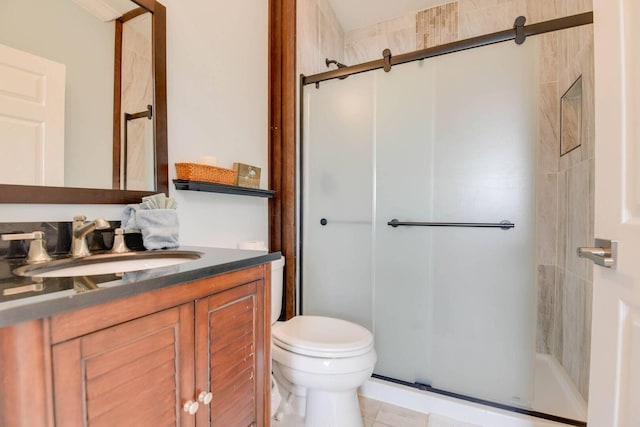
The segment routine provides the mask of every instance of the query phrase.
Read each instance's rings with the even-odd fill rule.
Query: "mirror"
[[[41,123],[39,118],[30,126],[19,126],[23,110],[12,110],[4,95],[21,90],[21,85],[9,80],[15,67],[7,66],[9,60],[0,60],[0,117],[0,146],[6,163],[0,173],[0,203],[136,203],[144,195],[168,191],[166,116],[166,15],[164,6],[152,0],[65,0],[58,2],[38,0],[2,0],[0,4],[0,47],[50,62],[62,69],[62,84],[52,90],[45,105],[60,104],[60,109],[44,113],[48,120],[62,112],[62,135],[46,139],[56,126]],[[32,93],[36,100],[49,89],[43,82],[36,82],[33,89],[20,94],[28,101]],[[42,169],[38,180],[21,180],[31,166]],[[57,80],[48,77],[41,80],[49,84]],[[32,73],[34,82],[41,74]],[[28,78],[17,81],[30,83]],[[44,28],[50,31],[43,35]]]
[[[581,145],[582,115],[582,76],[580,76],[564,94],[561,98],[561,122],[560,142],[561,156],[577,148]]]

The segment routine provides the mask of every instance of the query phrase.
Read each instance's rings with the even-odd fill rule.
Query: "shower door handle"
[[[614,241],[602,239],[595,239],[595,247],[582,247],[578,248],[577,253],[579,257],[591,260],[596,264],[608,268],[615,268],[617,259],[617,241]]]

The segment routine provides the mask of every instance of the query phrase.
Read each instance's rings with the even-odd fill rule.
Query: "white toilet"
[[[285,322],[277,322],[282,303],[284,257],[272,263],[272,346],[271,344],[273,372],[282,400],[279,411],[291,412],[304,417],[304,427],[363,427],[356,389],[369,378],[373,371],[376,360],[376,354],[373,343],[373,335],[366,328],[347,321],[333,318],[316,316],[297,316]]]

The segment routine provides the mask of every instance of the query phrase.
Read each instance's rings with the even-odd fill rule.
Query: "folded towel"
[[[135,210],[135,221],[142,233],[144,247],[149,250],[178,247],[178,235],[179,229],[177,211],[174,209],[152,209],[148,210],[142,209]]]
[[[140,208],[140,204],[128,204],[125,208],[122,214],[121,219],[121,228],[128,230],[139,230],[139,227],[136,222],[136,213]]]
[[[143,209],[175,209],[177,205],[174,199],[167,197],[164,193],[161,193],[150,196],[143,197],[140,206]]]

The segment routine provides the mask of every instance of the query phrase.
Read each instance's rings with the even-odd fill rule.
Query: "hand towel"
[[[138,209],[135,213],[135,220],[142,233],[144,247],[149,250],[171,248],[179,247],[178,236],[179,228],[177,212],[175,209]]]
[[[140,208],[140,204],[130,204],[125,207],[121,217],[121,228],[128,230],[139,230],[139,227],[136,222],[136,213]]]

